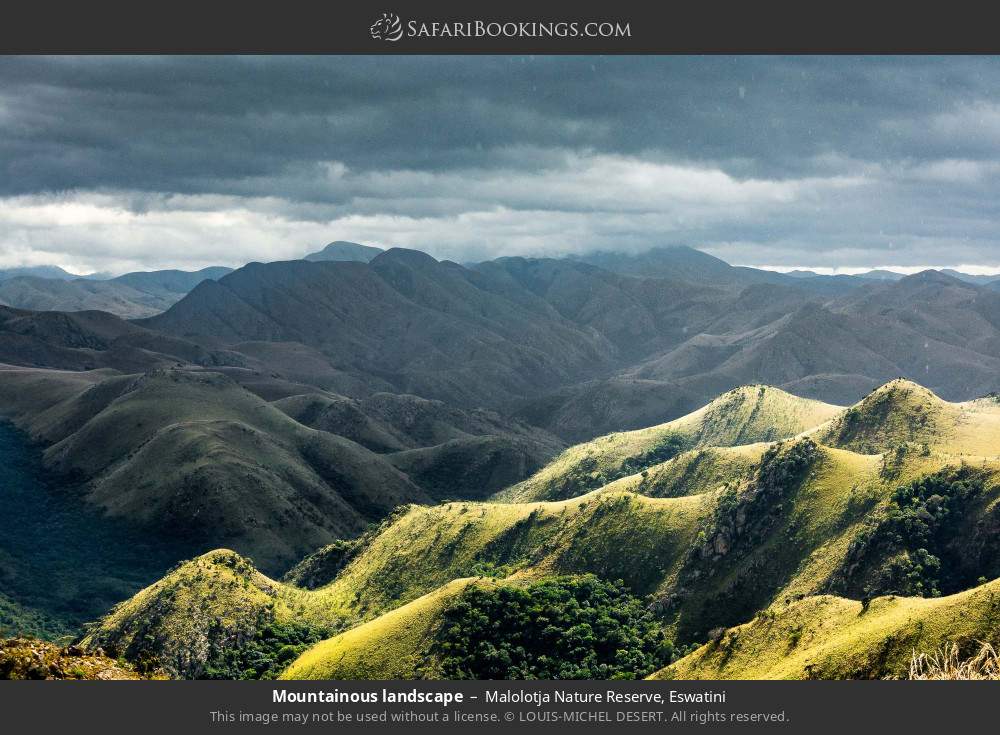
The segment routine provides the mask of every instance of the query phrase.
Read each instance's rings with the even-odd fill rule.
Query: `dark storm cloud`
[[[468,259],[507,253],[558,253],[598,248],[633,249],[678,242],[704,247],[732,261],[779,266],[1000,265],[996,227],[1000,185],[1000,60],[983,58],[553,57],[13,57],[0,61],[0,263],[53,261],[84,268],[188,265],[293,256],[334,237],[422,247],[441,257]]]

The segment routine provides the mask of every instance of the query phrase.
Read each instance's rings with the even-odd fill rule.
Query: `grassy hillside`
[[[678,645],[706,639],[714,628],[737,624],[771,605],[822,593],[841,579],[852,542],[865,527],[866,514],[879,512],[891,490],[881,482],[879,458],[864,458],[839,449],[815,448],[798,479],[786,463],[804,461],[794,455],[801,442],[785,448],[745,487],[663,500],[606,490],[566,501],[534,504],[493,504],[453,503],[431,508],[414,506],[374,534],[327,585],[294,594],[300,608],[297,619],[325,628],[350,627],[369,620],[377,630],[376,619],[459,579],[475,575],[528,581],[563,574],[593,573],[604,579],[623,579],[632,593],[649,597],[651,607]],[[114,615],[101,625],[114,633],[122,624]],[[364,637],[342,637],[338,647]]]
[[[484,409],[463,410],[438,401],[424,399],[416,396],[379,392],[363,398],[354,399],[327,393],[322,394],[314,392],[290,396],[273,402],[275,406],[305,425],[349,438],[376,452],[392,452],[436,446],[453,441],[485,436],[507,436],[519,438],[537,445],[539,454],[555,453],[564,447],[557,438],[543,431]]]
[[[866,600],[889,593],[928,596],[965,590],[1000,573],[1000,462],[992,458],[952,455],[911,440],[881,454],[862,453],[817,442],[840,420],[808,435],[777,442],[693,450],[588,493],[558,501],[507,503],[458,502],[402,508],[354,545],[335,544],[312,555],[289,579],[310,589],[278,588],[296,599],[298,619],[317,627],[351,629],[348,633],[313,649],[300,672],[359,671],[368,663],[395,676],[404,674],[397,662],[421,662],[409,675],[434,675],[432,663],[421,653],[454,580],[490,578],[520,584],[565,575],[593,574],[604,580],[621,580],[630,593],[644,598],[665,632],[679,647],[715,638],[719,631],[797,602],[836,593]],[[790,397],[777,391],[771,402],[755,387],[755,411],[732,394],[670,427],[698,438],[739,437],[776,406],[788,407]],[[639,436],[622,439],[608,452],[622,467],[637,447],[641,457],[648,446]],[[807,404],[791,421],[802,423],[840,412],[837,408]],[[398,649],[378,631],[407,629]],[[113,636],[121,623],[111,617],[101,625]],[[738,417],[729,423],[717,411],[724,405]],[[988,403],[968,409],[991,415]]]
[[[404,606],[306,650],[282,675],[290,679],[380,679],[403,678],[487,679],[639,679],[669,662],[674,649],[643,601],[629,593],[620,583],[603,581],[592,575],[552,577],[541,581],[504,582],[483,578],[456,580]]]
[[[253,556],[257,563],[274,572],[293,563],[308,552],[335,539],[355,535],[402,503],[444,498],[485,496],[528,475],[562,447],[555,437],[487,411],[465,411],[416,397],[377,394],[361,401],[318,392],[267,402],[222,373],[180,367],[127,376],[108,370],[69,372],[7,367],[0,382],[0,400],[9,416],[47,446],[45,464],[58,475],[86,485],[88,499],[117,517],[190,540],[199,551],[223,544]],[[354,442],[350,436],[383,451],[379,454]]]
[[[868,454],[882,453],[908,442],[924,445],[933,450],[957,455],[1000,456],[1000,402],[993,396],[962,403],[948,403],[927,389],[911,381],[896,379],[878,388],[816,433],[817,440],[826,444]]]
[[[696,495],[721,488],[728,483],[748,480],[769,444],[759,442],[752,444],[730,447],[706,447],[686,451],[665,462],[648,467],[637,473],[614,481],[604,487],[609,490],[623,490],[653,497],[675,497],[683,495]]]
[[[827,595],[817,596],[767,608],[747,623],[718,634],[717,638],[652,677],[663,679],[787,679],[905,678],[913,653],[936,650],[946,641],[956,642],[968,653],[979,649],[979,641],[997,644],[1000,639],[1000,579],[954,595],[935,599],[892,597],[881,597],[866,603]]]
[[[318,644],[303,653],[280,676],[284,679],[359,679],[376,680],[391,679],[440,678],[440,661],[429,652],[442,621],[442,613],[470,584],[491,585],[491,579],[455,579],[403,606]]]
[[[378,393],[360,400],[329,394],[307,393],[275,400],[273,404],[302,424],[350,439],[374,451],[389,454],[389,461],[435,499],[482,498],[519,481],[537,470],[554,457],[565,446],[557,438],[543,431],[485,410],[464,410],[415,396]]]
[[[128,659],[158,665],[176,674],[191,675],[205,669],[208,646],[207,630],[222,626],[226,640],[241,641],[253,636],[241,627],[263,609],[280,622],[294,620],[318,629],[339,629],[371,621],[465,577],[537,579],[564,574],[593,573],[604,579],[623,579],[636,594],[650,594],[676,573],[704,511],[702,498],[651,499],[624,493],[600,493],[558,503],[524,504],[451,503],[433,507],[414,506],[401,512],[360,542],[360,548],[351,552],[347,564],[340,570],[344,549],[336,544],[311,556],[304,572],[292,571],[289,578],[308,585],[308,571],[322,570],[325,557],[332,557],[335,580],[312,591],[269,580],[231,552],[217,551],[183,566],[115,609],[87,638],[88,645],[124,652]],[[201,642],[191,649],[186,640]]]
[[[764,386],[745,386],[728,392],[697,411],[667,423],[646,429],[611,434],[570,448],[533,476],[502,494],[500,498],[519,501],[554,500],[574,496],[662,462],[692,448],[708,446],[733,446],[788,438],[815,427],[835,416],[842,409],[820,402],[796,397],[777,389]]]
[[[539,577],[550,574],[591,572],[608,579],[625,579],[640,595],[654,591],[677,568],[687,544],[691,542],[705,503],[703,498],[649,499],[625,493],[598,493],[562,502],[532,504],[450,503],[434,507],[412,507],[384,526],[329,586],[317,590],[306,605],[326,614],[337,609],[345,616],[370,617],[410,601],[457,578],[481,575]]]
[[[352,626],[390,612],[460,578],[479,576],[529,580],[562,574],[593,573],[606,580],[622,579],[635,595],[649,595],[652,607],[679,644],[706,639],[711,628],[736,624],[776,601],[821,593],[841,576],[852,540],[864,529],[866,516],[885,503],[893,485],[882,482],[880,459],[797,441],[772,454],[747,485],[691,496],[657,499],[606,490],[565,501],[530,504],[452,503],[434,507],[410,507],[369,536],[330,583],[301,594],[299,619],[325,627]],[[121,626],[114,615],[101,625],[111,631]],[[917,465],[905,472],[922,473]]]

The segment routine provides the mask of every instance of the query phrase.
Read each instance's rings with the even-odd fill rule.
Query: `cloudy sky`
[[[514,254],[553,255],[596,250],[636,251],[659,245],[687,244],[739,264],[832,269],[944,266],[1000,272],[1000,59],[970,57],[853,58],[847,57],[397,57],[0,57],[0,266],[55,264],[80,272],[207,266],[300,257],[334,239],[420,248],[440,258],[467,261]]]

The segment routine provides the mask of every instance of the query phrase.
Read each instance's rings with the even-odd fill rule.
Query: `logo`
[[[376,40],[381,40],[391,42],[399,41],[403,34],[403,29],[401,21],[398,15],[391,13],[383,13],[381,18],[370,27],[371,37]]]

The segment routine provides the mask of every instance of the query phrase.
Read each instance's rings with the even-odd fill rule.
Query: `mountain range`
[[[369,261],[292,261],[249,265],[215,279],[165,274],[121,277],[132,285],[189,291],[162,314],[128,321],[101,311],[64,312],[0,309],[3,412],[50,446],[45,459],[54,472],[83,479],[93,503],[163,531],[182,526],[203,544],[225,543],[275,569],[318,545],[382,518],[397,503],[447,497],[479,498],[524,479],[570,442],[670,421],[741,385],[764,384],[828,404],[850,404],[895,375],[921,381],[948,400],[965,400],[1000,390],[1000,294],[935,271],[857,286],[834,295],[775,282],[743,284],[744,272],[695,251],[681,252],[686,280],[625,275],[576,260],[503,258],[468,268],[411,250],[389,249]],[[272,444],[286,470],[258,475],[260,508],[237,519],[222,512],[227,503],[241,504],[233,479],[253,472],[251,445]],[[211,499],[220,517],[213,519],[195,502],[162,507],[137,491],[173,482],[192,498]],[[185,446],[223,446],[226,460],[207,472],[198,459],[179,461]],[[315,461],[315,444],[322,439],[345,465],[366,468],[332,476]],[[324,507],[322,523],[294,522],[303,538],[276,540],[290,513],[311,516]],[[132,415],[137,428],[109,444],[101,425],[116,426]],[[382,473],[375,495],[367,471]]]
[[[58,498],[159,544],[154,558],[194,559],[171,572],[148,565],[101,584],[119,604],[86,636],[86,644],[181,677],[207,675],[223,664],[211,657],[222,640],[248,640],[268,626],[295,626],[301,645],[318,644],[288,669],[289,675],[346,677],[435,675],[433,649],[442,615],[469,595],[564,575],[593,574],[647,600],[677,647],[716,643],[763,611],[808,631],[823,652],[825,629],[811,598],[827,595],[839,615],[878,595],[970,595],[981,604],[980,581],[1000,576],[995,545],[994,463],[1000,444],[1000,293],[987,284],[933,270],[897,278],[787,274],[737,267],[690,248],[662,248],[639,256],[602,253],[563,259],[507,257],[465,266],[399,247],[385,250],[339,241],[303,259],[200,271],[135,273],[108,280],[16,276],[0,282],[0,292],[110,302],[117,308],[0,308],[0,415],[12,423]],[[65,563],[57,537],[51,549],[73,610],[24,594],[24,580],[41,573],[21,555],[28,542],[0,547],[0,620],[33,621],[36,630],[70,630],[93,611]],[[927,482],[962,527],[937,526],[923,548],[939,571],[885,529],[899,513],[897,492]],[[743,673],[706,652],[668,664],[662,675],[719,676]],[[904,659],[900,646],[877,667],[852,659],[830,675],[895,676]],[[944,615],[918,601],[897,615]],[[788,645],[757,626],[754,645]],[[808,669],[773,666],[760,675],[803,675]],[[391,632],[404,648],[371,649]],[[160,580],[138,594],[133,579]],[[210,627],[218,619],[238,621],[232,629]]]
[[[165,311],[203,280],[215,280],[230,272],[233,268],[214,266],[195,271],[165,270],[129,273],[115,277],[100,273],[82,276],[71,273],[57,266],[35,266],[0,269],[0,304],[22,309],[52,311],[104,311],[125,318],[148,317]],[[378,248],[345,241],[334,241],[319,251],[303,256],[306,261],[350,261],[367,262],[383,251]]]

